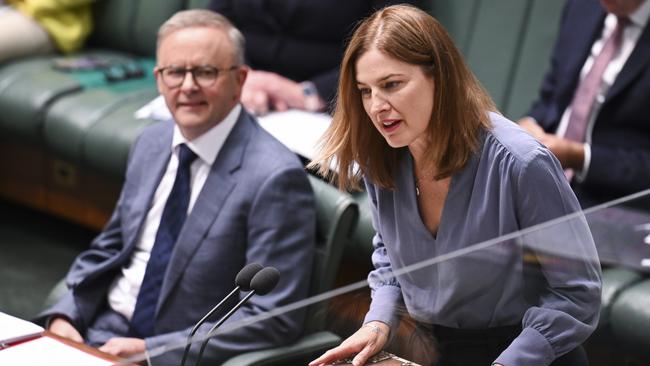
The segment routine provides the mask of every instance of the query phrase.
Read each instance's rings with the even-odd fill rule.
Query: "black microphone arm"
[[[264,295],[273,290],[279,281],[280,273],[275,267],[265,267],[256,274],[252,279],[250,283],[251,291],[237,304],[212,327],[207,334],[208,338],[205,339],[202,344],[196,360],[195,366],[199,366],[204,351],[208,343],[212,333],[220,326],[231,316],[245,303],[255,294]]]
[[[237,275],[235,279],[236,287],[214,307],[201,319],[197,322],[190,332],[187,341],[180,365],[184,366],[192,343],[192,338],[202,324],[220,308],[224,303],[241,290],[243,291],[247,291],[251,290],[251,283],[256,274],[264,268],[259,263],[250,263],[242,268]]]

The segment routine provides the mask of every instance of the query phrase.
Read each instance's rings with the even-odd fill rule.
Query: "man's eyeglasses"
[[[221,69],[210,66],[202,66],[189,68],[177,67],[166,67],[158,68],[158,71],[161,76],[163,83],[170,88],[178,88],[183,82],[188,72],[191,73],[194,82],[201,87],[209,87],[213,85],[221,72],[228,72],[236,69],[240,66],[234,65],[229,68]]]

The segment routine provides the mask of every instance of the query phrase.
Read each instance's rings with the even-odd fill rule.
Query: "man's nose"
[[[198,86],[194,78],[193,71],[191,70],[186,70],[184,79],[183,80],[181,84],[181,90],[186,91],[190,91],[198,89]]]

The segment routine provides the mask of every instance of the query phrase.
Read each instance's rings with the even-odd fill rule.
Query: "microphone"
[[[220,326],[236,311],[255,294],[264,295],[273,290],[279,281],[280,273],[275,267],[265,267],[256,274],[255,274],[250,282],[251,291],[237,304],[212,327],[207,334],[210,335]],[[204,350],[208,343],[210,336],[204,340],[202,344],[196,360],[195,366],[199,366]]]
[[[236,287],[213,308],[201,319],[194,326],[189,334],[180,365],[184,366],[191,346],[192,337],[203,323],[211,316],[228,300],[240,290],[244,291],[248,291],[252,289],[251,283],[256,274],[264,268],[259,263],[250,263],[242,268],[236,276],[235,281]]]

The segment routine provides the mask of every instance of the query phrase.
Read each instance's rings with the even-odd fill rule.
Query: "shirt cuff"
[[[583,144],[584,152],[584,157],[582,169],[576,173],[574,178],[576,183],[583,183],[586,178],[589,168],[591,160],[591,151],[590,144],[586,143]]]
[[[398,316],[397,312],[398,306],[402,298],[401,290],[398,286],[385,285],[375,289],[368,313],[366,315],[363,323],[365,324],[371,321],[379,321],[385,323],[392,329],[396,329],[398,322]]]
[[[555,358],[555,352],[549,342],[543,335],[533,328],[527,327],[520,334],[501,354],[494,362],[506,366],[513,365],[526,366],[531,365],[546,366],[551,364]]]

